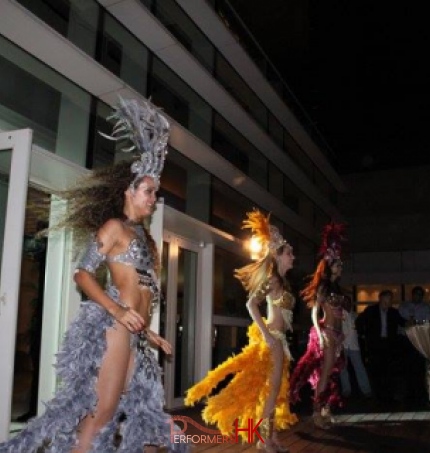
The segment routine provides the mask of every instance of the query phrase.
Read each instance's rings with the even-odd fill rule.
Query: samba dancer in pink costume
[[[293,404],[300,399],[299,391],[308,381],[314,390],[314,408],[313,417],[315,425],[323,429],[328,429],[333,421],[329,411],[331,407],[341,405],[341,399],[338,382],[338,376],[344,364],[342,345],[343,341],[342,324],[343,310],[349,311],[351,303],[349,298],[343,294],[339,284],[339,280],[342,270],[342,263],[340,256],[344,230],[344,225],[340,224],[330,223],[323,229],[323,240],[320,250],[321,258],[309,283],[302,292],[303,299],[312,310],[312,316],[313,326],[310,331],[307,349],[299,361],[292,375],[290,383],[290,400]],[[323,316],[319,318],[321,311]]]

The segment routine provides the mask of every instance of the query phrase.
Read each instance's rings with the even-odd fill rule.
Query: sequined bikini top
[[[81,269],[94,274],[103,261],[110,263],[120,263],[134,268],[139,276],[139,285],[144,286],[149,288],[153,295],[151,306],[151,311],[159,301],[160,297],[160,291],[158,285],[158,280],[155,271],[155,258],[150,249],[146,231],[141,225],[133,225],[132,227],[136,235],[130,242],[125,252],[113,256],[109,256],[100,252],[99,249],[100,245],[97,241],[95,237],[92,237],[76,269]],[[105,289],[112,291],[116,290],[111,282],[110,274],[108,274],[108,282]]]
[[[276,299],[272,299],[269,295],[265,296],[268,303],[268,318],[271,319],[272,315],[273,306],[277,306],[281,309],[281,313],[287,330],[292,330],[293,313],[293,309],[295,304],[295,298],[291,293],[287,291],[283,291],[280,297]]]
[[[137,236],[131,240],[125,252],[112,256],[106,256],[106,261],[110,263],[120,263],[134,267],[138,271],[143,271],[152,270],[154,267],[154,258],[149,248],[146,233],[144,229],[141,225],[136,225],[132,227]]]
[[[145,271],[151,271],[154,269],[155,261],[148,244],[146,233],[143,227],[136,224],[133,228],[137,236],[131,240],[125,252],[112,256],[105,255],[99,251],[99,245],[94,237],[90,240],[86,250],[76,268],[85,270],[93,274],[104,260],[110,263],[121,263],[135,268],[139,273]]]
[[[348,296],[341,294],[331,292],[323,299],[323,303],[329,304],[333,309],[334,315],[339,318],[343,318],[343,310],[350,311],[351,309],[351,300]]]

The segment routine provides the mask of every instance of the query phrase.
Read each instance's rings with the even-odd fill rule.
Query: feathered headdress
[[[124,152],[130,152],[135,150],[139,153],[139,157],[131,166],[131,173],[136,175],[129,186],[133,188],[135,182],[145,176],[152,176],[158,185],[167,152],[167,145],[169,137],[170,125],[166,118],[161,113],[150,101],[143,101],[139,103],[135,100],[125,100],[120,98],[119,102],[114,111],[106,120],[116,120],[111,136],[101,133],[100,134],[106,138],[118,142],[125,141],[126,143],[122,150]]]
[[[239,279],[245,289],[251,293],[258,291],[271,275],[273,267],[273,258],[280,247],[289,244],[282,236],[277,228],[269,223],[270,214],[266,216],[260,211],[256,209],[247,213],[247,218],[243,221],[242,229],[250,229],[252,233],[251,243],[254,241],[259,247],[257,254],[257,261],[247,265],[235,271],[235,277]]]
[[[319,251],[319,255],[331,265],[335,260],[340,260],[341,256],[342,248],[342,244],[346,239],[345,235],[346,225],[342,223],[336,223],[332,221],[323,228],[322,237],[322,242]]]
[[[270,224],[270,214],[266,216],[260,211],[256,209],[247,213],[247,217],[243,222],[242,229],[250,229],[252,233],[252,238],[261,244],[261,251],[260,255],[264,258],[267,254],[276,252],[276,250],[287,243],[280,233],[278,228]]]

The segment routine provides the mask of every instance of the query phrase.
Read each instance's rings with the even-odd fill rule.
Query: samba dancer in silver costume
[[[9,441],[0,445],[0,453],[29,453],[39,451],[62,453],[109,453],[113,452],[142,453],[145,447],[165,446],[170,452],[184,452],[187,445],[171,443],[171,417],[163,411],[164,395],[160,369],[150,346],[155,345],[170,353],[170,345],[155,333],[148,329],[153,305],[159,300],[158,276],[158,254],[153,240],[142,221],[151,215],[155,206],[158,179],[163,167],[169,131],[169,125],[164,116],[149,103],[141,105],[134,101],[121,101],[113,116],[117,121],[111,140],[131,140],[132,145],[142,156],[132,164],[130,175],[130,162],[121,162],[108,169],[96,170],[84,185],[63,193],[71,205],[63,225],[82,232],[92,232],[92,237],[75,273],[75,281],[90,299],[82,302],[78,315],[69,327],[58,355],[56,367],[61,384],[53,399],[47,403],[44,414],[32,420],[22,432]],[[97,283],[95,272],[102,264],[107,267],[109,278],[105,290]],[[118,432],[120,418],[125,415],[121,428],[121,442],[115,437]]]

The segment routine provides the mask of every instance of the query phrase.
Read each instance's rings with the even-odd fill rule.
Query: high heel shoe
[[[279,451],[277,448],[276,444],[270,439],[264,439],[264,442],[263,442],[259,440],[256,445],[257,449],[266,451],[268,453],[278,453]]]
[[[272,440],[276,449],[277,453],[289,453],[290,451],[288,448],[280,444],[279,440],[276,437],[272,439]]]
[[[324,406],[321,410],[321,414],[324,419],[326,419],[327,422],[333,425],[335,422],[335,420],[331,412],[330,407],[331,406]]]
[[[315,426],[321,429],[328,430],[331,426],[331,422],[324,416],[323,416],[321,412],[314,412],[312,416],[313,420]]]
[[[259,432],[263,440],[263,441],[259,440],[256,445],[257,449],[266,451],[268,453],[278,453],[275,443],[271,438],[271,432],[274,428],[270,425],[274,420],[268,417],[263,419],[261,423],[259,428]]]

